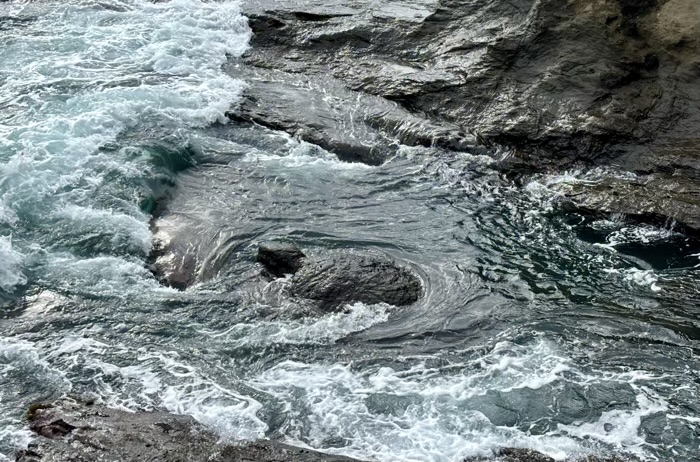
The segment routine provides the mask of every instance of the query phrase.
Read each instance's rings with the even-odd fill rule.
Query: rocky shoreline
[[[27,417],[31,430],[38,436],[28,448],[17,453],[16,462],[140,462],[144,461],[179,462],[360,462],[352,458],[322,453],[273,441],[261,441],[236,445],[222,444],[213,433],[195,421],[192,417],[162,412],[130,412],[110,408],[83,398],[69,397],[50,404],[36,404],[29,409]],[[550,457],[528,449],[505,448],[492,457],[468,459],[464,462],[554,462]],[[636,460],[622,457],[602,458],[591,456],[572,460],[570,462],[631,462]]]
[[[318,2],[291,0],[251,0],[242,5],[254,34],[249,53],[241,60],[229,64],[250,84],[244,99],[230,117],[285,131],[338,154],[341,159],[377,164],[391,156],[396,142],[491,154],[499,167],[516,176],[536,171],[558,172],[597,166],[614,172],[601,182],[579,182],[561,192],[568,206],[586,214],[626,214],[648,222],[676,222],[694,232],[700,229],[700,205],[697,200],[700,157],[700,5],[692,0],[664,0],[539,1],[451,0]]]

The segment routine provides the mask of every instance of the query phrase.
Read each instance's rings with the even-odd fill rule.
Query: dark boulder
[[[290,289],[292,294],[299,297],[316,301],[325,309],[333,309],[348,303],[358,302],[369,303],[386,303],[397,306],[405,305],[416,302],[421,296],[423,291],[420,279],[414,272],[407,268],[396,264],[393,260],[383,255],[362,255],[351,253],[345,253],[315,258],[308,258],[295,246],[283,243],[267,243],[260,246],[258,253],[258,259],[272,275],[279,276],[285,274],[294,273]]]
[[[294,276],[292,286],[292,293],[300,297],[319,301],[323,307],[333,307],[352,302],[377,303],[386,303],[397,306],[407,305],[416,302],[422,294],[422,286],[419,278],[411,271],[382,256],[366,256],[347,254],[349,255],[335,256],[307,261]]]
[[[306,256],[297,245],[283,242],[274,241],[262,244],[258,248],[257,261],[260,263],[275,277],[281,277],[287,274],[292,274],[297,272],[301,267]]]

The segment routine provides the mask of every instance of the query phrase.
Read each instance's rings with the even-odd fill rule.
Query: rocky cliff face
[[[410,144],[432,144],[449,149],[476,150],[478,144],[497,149],[501,166],[515,172],[569,168],[576,165],[604,165],[635,173],[636,201],[608,197],[607,189],[577,190],[572,201],[585,209],[603,202],[602,212],[632,211],[642,215],[670,217],[697,229],[700,211],[694,195],[700,174],[700,3],[693,0],[401,0],[369,1],[250,0],[244,7],[254,34],[251,50],[243,62],[257,77],[250,78],[252,99],[245,100],[237,114],[323,143],[324,123],[303,123],[308,114],[298,117],[266,99],[271,84],[309,90],[308,80],[325,87],[338,87],[365,100],[358,112],[365,127],[365,147],[384,136]],[[634,210],[640,194],[646,207]],[[612,185],[610,191],[619,191],[628,185]],[[257,90],[264,83],[268,90]]]

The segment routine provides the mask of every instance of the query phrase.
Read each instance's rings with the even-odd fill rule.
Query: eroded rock
[[[600,211],[650,216],[650,211],[697,229],[700,214],[686,185],[698,184],[700,176],[700,34],[700,3],[690,0],[594,0],[520,0],[505,2],[494,0],[360,0],[320,3],[307,0],[251,0],[243,6],[254,33],[251,49],[243,60],[246,66],[277,75],[277,81],[296,82],[303,80],[341,88],[358,98],[365,98],[370,108],[398,107],[397,111],[371,110],[357,122],[375,128],[377,136],[395,137],[407,144],[429,144],[457,150],[476,142],[508,147],[509,155],[498,158],[500,167],[512,172],[549,171],[579,166],[604,165],[644,175],[664,174],[636,184],[634,197],[644,197],[642,209],[633,207],[634,201],[611,201],[593,191],[587,206],[605,205]],[[293,115],[286,118],[287,131],[309,133],[308,140],[323,144],[328,131],[318,130]],[[670,208],[652,206],[659,185]],[[680,192],[673,184],[683,184]]]
[[[391,100],[438,123],[449,123],[480,134],[486,140],[513,145],[525,155],[536,155],[536,161],[560,163],[577,159],[597,160],[608,149],[627,151],[635,148],[623,143],[698,137],[688,124],[673,124],[674,120],[698,121],[700,61],[697,24],[700,20],[700,7],[684,0],[655,0],[641,3],[612,0],[560,2],[556,0],[503,2],[491,0],[456,1],[452,0],[382,1],[357,0],[341,4],[291,0],[253,0],[244,7],[255,35],[246,62],[259,67],[309,75],[332,75],[349,88]]]

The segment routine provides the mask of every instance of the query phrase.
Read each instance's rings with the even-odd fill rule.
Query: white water
[[[63,374],[50,366],[40,355],[35,346],[28,342],[19,340],[0,337],[0,461],[11,460],[3,455],[11,452],[14,448],[25,447],[31,439],[31,433],[23,424],[16,412],[17,405],[25,408],[34,402],[44,399],[53,392],[62,393],[70,390],[70,384],[65,378]]]
[[[220,70],[229,55],[238,56],[247,48],[250,32],[236,2],[210,3],[197,0],[175,0],[158,4],[144,0],[0,2],[0,15],[21,19],[18,26],[0,31],[0,252],[0,290],[10,293],[27,282],[30,269],[42,280],[57,287],[85,289],[99,293],[124,294],[130,286],[156,286],[142,262],[150,247],[149,217],[138,208],[138,198],[149,194],[139,180],[155,176],[148,152],[126,147],[113,150],[109,146],[134,127],[149,136],[186,138],[188,129],[225,121],[224,114],[238,98],[244,84]],[[9,380],[13,371],[22,376],[16,385],[6,384],[8,389],[26,390],[32,400],[46,399],[50,396],[30,393],[33,387],[55,375],[29,343],[0,340],[0,373]],[[27,443],[28,433],[14,416],[0,422],[0,453]],[[11,415],[30,403],[0,395],[0,408]],[[74,252],[86,235],[99,240],[93,252]]]
[[[505,446],[526,447],[545,453],[557,460],[589,454],[596,443],[602,443],[643,456],[644,438],[638,435],[640,418],[665,409],[663,400],[635,383],[640,375],[653,379],[646,374],[616,373],[605,376],[584,374],[550,342],[540,340],[525,347],[506,341],[498,342],[483,356],[465,350],[464,355],[473,359],[440,367],[428,366],[432,358],[402,358],[406,363],[414,365],[404,370],[381,367],[356,369],[352,364],[311,364],[294,361],[282,362],[253,380],[252,385],[285,403],[289,422],[285,430],[293,443],[303,445],[308,441],[314,447],[329,452],[357,457],[362,460],[441,462],[453,462],[474,456],[488,456]],[[566,383],[589,386],[602,381],[632,385],[639,391],[637,408],[623,411],[605,412],[596,423],[572,423],[539,435],[520,428],[491,422],[488,417],[476,409],[481,399],[498,394],[511,394],[523,389],[537,390],[545,386],[554,394]],[[586,440],[595,444],[586,446],[580,443]]]
[[[1,5],[3,15],[27,19],[22,25],[2,32],[3,45],[0,51],[0,105],[3,109],[0,121],[0,221],[0,275],[0,289],[9,291],[26,282],[22,266],[62,265],[67,260],[83,259],[54,251],[76,243],[77,236],[93,235],[120,252],[143,257],[151,247],[147,215],[141,212],[134,198],[150,194],[139,185],[140,179],[155,176],[148,152],[131,148],[104,151],[129,130],[137,128],[147,136],[187,138],[186,130],[225,121],[224,114],[239,96],[244,84],[221,71],[228,55],[239,56],[247,47],[250,32],[236,2],[209,3],[198,0],[175,0],[156,4],[147,0],[77,1]],[[52,233],[52,242],[37,242],[27,234],[33,229]],[[101,265],[75,261],[70,264],[92,266],[101,279],[109,279],[113,274],[100,270]],[[53,278],[50,270],[44,277]],[[63,277],[54,280],[66,283]]]
[[[263,407],[271,400],[287,414],[281,432],[289,441],[367,460],[392,461],[457,462],[470,455],[485,455],[504,446],[531,447],[558,459],[597,450],[598,445],[644,455],[643,418],[667,410],[667,403],[644,385],[658,378],[644,371],[590,372],[570,357],[577,347],[538,338],[520,345],[506,334],[488,344],[462,351],[447,349],[445,355],[399,356],[397,348],[375,363],[370,360],[387,352],[380,347],[354,362],[316,353],[345,349],[339,339],[388,321],[395,310],[384,305],[354,305],[346,312],[293,320],[229,322],[233,306],[191,306],[188,312],[167,305],[137,306],[127,303],[143,290],[163,292],[142,264],[151,242],[147,215],[137,205],[150,191],[141,181],[159,177],[150,152],[121,141],[136,129],[139,138],[173,139],[185,146],[193,136],[189,130],[223,120],[223,114],[238,97],[244,84],[219,70],[227,54],[238,55],[247,47],[249,32],[235,2],[213,3],[185,0],[158,3],[136,0],[103,2],[79,1],[0,5],[0,12],[35,19],[3,33],[0,51],[0,193],[0,290],[14,292],[34,276],[54,290],[31,294],[21,317],[63,321],[56,311],[75,309],[61,293],[122,296],[96,312],[77,312],[81,326],[42,330],[32,341],[0,339],[0,407],[9,417],[0,421],[0,453],[27,443],[29,436],[19,416],[30,402],[65,393],[72,387],[67,375],[115,407],[156,408],[193,415],[228,440],[261,438],[269,429]],[[282,134],[281,152],[220,141],[221,155],[241,154],[236,169],[263,166],[265,174],[289,185],[288,195],[298,194],[294,181],[311,190],[346,186],[337,178],[363,178],[382,168],[341,162],[333,155]],[[608,410],[590,420],[569,422],[544,430],[533,428],[546,412],[522,418],[527,427],[495,420],[482,408],[500,397],[517,412],[527,410],[531,392],[566,399],[565,386],[597,387],[606,382],[634,391],[635,401],[623,409]],[[441,180],[433,185],[423,177],[409,178],[442,194],[456,187],[481,200],[479,206],[502,203],[504,189],[515,188],[500,182],[479,183],[464,174],[464,164],[487,165],[489,157],[459,154],[413,165],[406,170],[434,174]],[[598,272],[614,274],[632,286],[660,290],[657,274],[615,258],[615,246],[628,240],[648,242],[669,237],[661,230],[644,230],[612,222],[609,244],[597,254],[586,253],[586,265]],[[531,184],[527,189],[534,198],[523,217],[515,205],[504,219],[521,220],[530,227],[521,240],[540,240],[540,248],[557,247],[543,215],[553,209],[551,181],[580,181],[574,174]],[[266,354],[274,350],[262,373],[230,360],[240,350]],[[436,221],[424,241],[461,232]],[[401,149],[401,156],[427,157],[436,154],[426,148]],[[195,325],[198,343],[179,334]],[[673,418],[693,423],[693,416],[674,414]],[[392,195],[407,196],[406,190],[390,190]],[[121,309],[135,318],[119,319]],[[139,332],[142,322],[155,324]],[[84,244],[85,235],[99,242]],[[478,211],[473,206],[460,219]],[[363,235],[364,225],[351,233]]]

